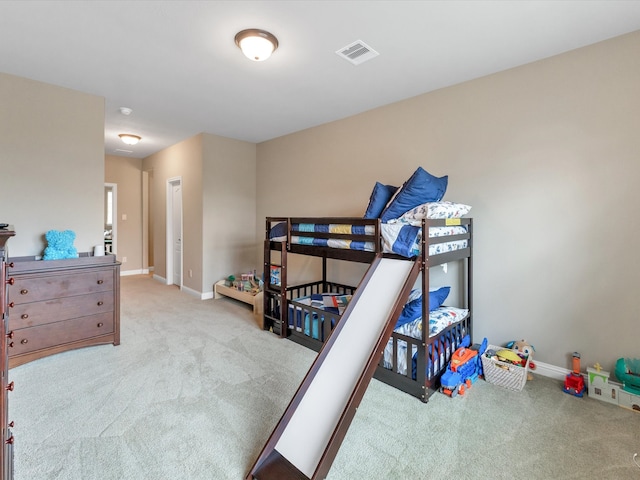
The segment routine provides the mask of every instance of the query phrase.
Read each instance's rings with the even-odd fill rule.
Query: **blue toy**
[[[485,337],[481,345],[475,344],[470,347],[471,342],[469,334],[463,338],[459,348],[454,353],[446,370],[441,377],[441,391],[447,395],[453,397],[459,395],[464,395],[465,389],[470,387],[483,373],[481,356],[486,350],[488,341]]]
[[[68,230],[63,231],[49,230],[45,235],[48,245],[45,249],[44,254],[44,260],[53,260],[74,258],[78,258],[77,250],[73,245],[76,235],[74,231]]]

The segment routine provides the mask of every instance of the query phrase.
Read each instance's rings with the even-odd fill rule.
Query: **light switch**
[[[122,220],[125,221],[127,220],[127,216],[126,214],[122,214]]]

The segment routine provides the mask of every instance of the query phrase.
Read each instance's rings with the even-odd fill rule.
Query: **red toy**
[[[572,372],[567,375],[565,379],[563,390],[564,392],[578,397],[582,397],[585,390],[585,384],[584,379],[580,371],[580,354],[574,351],[572,364],[573,368]]]

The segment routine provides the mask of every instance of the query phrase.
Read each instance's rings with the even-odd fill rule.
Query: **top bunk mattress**
[[[358,225],[331,223],[291,223],[291,245],[299,245],[376,252],[375,231],[375,225]],[[397,223],[384,223],[379,226],[383,253],[392,253],[411,258],[420,254],[422,235],[422,227]],[[451,219],[457,221],[443,222],[443,226],[429,226],[428,256],[434,256],[440,254],[464,249],[469,246],[469,227],[458,219]],[[271,228],[270,241],[282,242],[287,240],[286,229],[286,222],[282,222]],[[368,237],[371,239],[362,239],[358,237]],[[316,237],[313,233],[323,234]],[[355,240],[349,236],[358,236]],[[445,223],[453,223],[458,225],[449,225]]]

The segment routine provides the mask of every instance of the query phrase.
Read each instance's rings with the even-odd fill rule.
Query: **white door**
[[[180,184],[174,184],[172,187],[172,226],[173,248],[173,283],[177,285],[182,285],[182,192]]]
[[[117,184],[113,183],[105,183],[105,198],[104,243],[105,253],[115,255],[117,252],[117,218]]]

